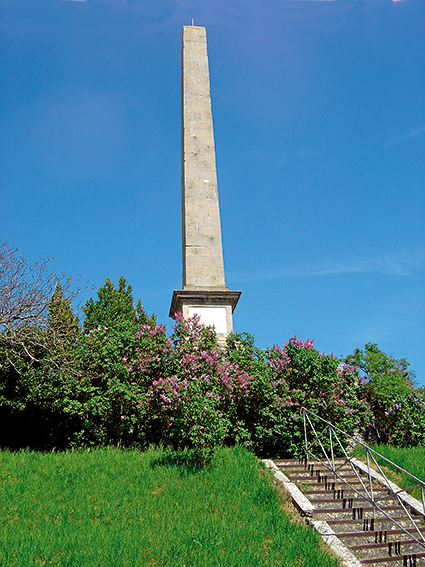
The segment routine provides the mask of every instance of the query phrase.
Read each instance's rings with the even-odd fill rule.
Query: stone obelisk
[[[230,291],[225,282],[215,154],[206,35],[206,28],[195,26],[184,26],[182,42],[182,220],[183,290],[174,290],[170,311],[171,318],[177,312],[182,312],[185,319],[197,313],[206,325],[214,325],[219,339],[224,339],[226,335],[233,331],[232,314],[241,293],[240,291]]]

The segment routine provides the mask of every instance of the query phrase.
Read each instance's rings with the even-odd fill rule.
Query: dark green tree
[[[122,275],[116,288],[108,277],[103,287],[100,287],[97,294],[98,298],[95,302],[91,297],[83,309],[85,315],[84,326],[85,331],[96,329],[99,327],[114,327],[118,323],[123,321],[131,323],[134,327],[138,327],[143,324],[154,323],[156,318],[155,316],[148,317],[143,308],[140,299],[135,308],[132,293],[132,287],[128,284]]]
[[[1,445],[13,448],[28,446],[38,449],[48,449],[66,447],[72,438],[72,430],[78,426],[78,421],[69,410],[73,408],[78,398],[78,385],[82,375],[82,366],[77,354],[77,348],[80,332],[78,321],[73,312],[70,298],[65,295],[61,285],[58,281],[54,291],[47,304],[44,324],[32,328],[31,333],[21,334],[21,342],[2,346],[7,350],[8,358],[0,367],[0,420],[1,428],[0,441]]]
[[[61,284],[57,283],[56,288],[52,296],[48,306],[47,329],[50,334],[66,346],[77,341],[80,333],[79,318],[74,315],[70,298],[64,296],[63,290]]]
[[[366,343],[364,350],[358,348],[343,361],[357,367],[364,375],[367,381],[367,398],[374,415],[376,432],[381,442],[395,442],[395,438],[399,436],[398,431],[400,424],[400,415],[394,411],[394,407],[398,407],[403,401],[415,394],[415,373],[409,369],[410,364],[405,358],[397,359],[385,353],[374,343]]]

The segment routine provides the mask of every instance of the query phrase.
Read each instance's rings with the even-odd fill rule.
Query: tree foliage
[[[85,315],[84,324],[85,331],[93,330],[100,326],[107,327],[113,327],[124,321],[130,323],[133,327],[137,327],[148,322],[155,322],[155,316],[148,317],[143,308],[140,299],[135,308],[132,293],[132,287],[128,284],[122,275],[116,288],[108,277],[105,284],[99,288],[97,300],[89,299],[83,309]]]
[[[1,321],[0,330],[0,429],[2,433],[2,443],[14,447],[29,445],[40,449],[58,445],[58,439],[68,427],[67,422],[75,420],[62,412],[62,382],[64,376],[71,376],[74,381],[80,374],[80,367],[73,354],[80,332],[78,320],[73,314],[71,302],[83,291],[69,279],[49,271],[49,259],[30,264],[25,255],[20,255],[17,247],[11,249],[2,244],[0,255],[0,286],[2,293],[0,300]],[[69,443],[73,433],[67,432],[64,443]]]
[[[0,345],[3,355],[2,367],[11,366],[19,373],[26,372],[27,365],[38,365],[42,359],[52,358],[52,353],[63,346],[61,342],[67,334],[67,323],[56,316],[55,326],[49,324],[51,302],[57,297],[58,304],[63,301],[72,312],[71,303],[82,291],[71,278],[49,271],[50,258],[31,264],[24,254],[20,254],[18,247],[9,248],[5,242],[0,247]],[[59,328],[64,322],[65,328]]]
[[[374,417],[374,428],[380,442],[387,443],[396,443],[402,445],[412,445],[425,442],[425,395],[423,390],[415,388],[415,373],[408,369],[410,365],[405,358],[397,359],[381,351],[376,343],[366,343],[364,350],[358,348],[344,359],[347,363],[353,365],[363,373],[367,382],[367,397],[372,409]]]
[[[108,278],[95,297],[88,300],[83,309],[85,317],[82,328],[72,309],[73,292],[68,279],[62,280],[47,270],[48,261],[32,266],[16,251],[2,247],[0,284],[8,297],[0,306],[0,445],[15,448],[27,446],[38,449],[114,444],[143,447],[158,443],[178,449],[192,449],[203,459],[218,445],[243,445],[258,454],[271,456],[302,455],[303,437],[302,407],[306,407],[352,434],[375,427],[381,440],[401,444],[425,444],[425,392],[414,386],[412,373],[406,360],[389,357],[373,343],[356,350],[341,363],[336,357],[316,351],[312,340],[300,340],[295,336],[283,345],[262,350],[255,346],[254,337],[245,333],[229,335],[225,347],[219,346],[214,329],[201,325],[197,316],[185,321],[180,313],[169,337],[154,315],[148,315],[139,300],[135,305],[131,287],[122,276],[116,287]]]

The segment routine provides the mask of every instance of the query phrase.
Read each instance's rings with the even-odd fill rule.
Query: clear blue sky
[[[171,330],[168,314],[173,289],[181,288],[180,145],[180,51],[182,27],[192,21],[207,28],[226,278],[229,288],[243,290],[234,317],[235,330],[253,333],[260,348],[283,343],[290,337],[313,338],[318,350],[346,355],[367,342],[376,342],[388,354],[409,359],[420,383],[425,384],[425,240],[424,236],[425,120],[425,3],[421,0],[292,0],[207,0],[1,0],[1,123],[1,240],[18,244],[31,260],[54,255],[52,267],[100,287],[108,276],[116,283],[122,274],[133,287],[134,295]]]

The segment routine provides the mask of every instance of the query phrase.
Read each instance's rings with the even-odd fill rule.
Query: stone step
[[[316,486],[314,490],[307,490],[303,489],[302,491],[311,501],[324,499],[328,498],[330,500],[332,499],[337,500],[345,498],[352,498],[356,499],[363,500],[357,492],[351,489],[346,486],[341,488],[337,488],[333,490],[321,488],[316,488]],[[393,498],[386,489],[374,488],[374,495],[380,497],[378,498],[383,498],[387,496]]]
[[[356,478],[360,477],[366,479],[367,479],[367,475],[362,471],[357,471],[351,467],[345,467],[336,470],[336,475],[330,469],[322,468],[318,468],[311,470],[303,468],[297,468],[278,466],[281,471],[288,476],[290,475],[299,476],[308,476],[313,478],[317,477],[328,476],[329,479],[337,479],[341,476],[355,476]]]
[[[400,540],[400,539],[409,537],[408,534],[412,534],[419,540],[419,535],[415,528],[407,528],[406,532],[401,529],[397,528],[395,529],[375,531],[368,531],[338,532],[338,538],[349,543],[351,547],[362,544],[379,543],[385,544],[390,541]],[[425,539],[425,526],[420,526],[417,527]]]
[[[313,482],[320,484],[344,484],[345,482],[354,483],[361,485],[361,480],[360,482],[359,477],[354,474],[345,474],[341,475],[334,480],[333,475],[311,475],[308,473],[303,474],[301,473],[293,474],[286,472],[286,476],[295,482],[301,481],[308,482],[306,481]],[[377,485],[376,480],[373,484]],[[363,483],[365,481],[362,479]]]
[[[329,497],[329,491],[326,491],[326,493],[318,496],[314,494],[314,491],[309,491],[310,494],[309,499],[316,507],[330,503],[335,503],[338,507],[339,503],[343,509],[347,508],[360,507],[365,504],[365,499],[354,493],[353,492],[354,496]],[[391,495],[385,495],[385,497],[376,504],[383,507],[387,504],[392,504],[398,501],[396,497]],[[305,494],[307,492],[302,492]]]
[[[286,465],[293,464],[305,464],[307,460],[303,459],[293,459],[287,458],[289,459],[273,459],[273,462],[277,465],[282,464]],[[347,459],[343,457],[336,457],[334,460],[335,464],[339,464],[345,462],[346,462]],[[312,461],[310,458],[307,462],[307,465],[314,465],[312,466],[320,465],[320,462],[316,460]],[[324,459],[323,462],[327,462]]]
[[[353,510],[353,519],[367,517],[366,513],[372,512],[375,508],[376,514],[380,514],[380,510],[375,506],[375,507],[363,500],[358,500],[350,502],[351,499],[343,500],[329,500],[325,502],[319,500],[315,500],[309,499],[314,505],[318,513],[326,512],[345,513],[350,514]],[[399,512],[405,515],[405,511],[399,503],[394,501],[385,501],[378,504],[379,508],[388,512]]]
[[[334,474],[328,469],[317,469],[313,470],[299,469],[286,468],[282,467],[278,467],[285,474],[289,474],[301,476],[309,476],[311,477],[326,476],[334,478]],[[340,476],[357,476],[351,467],[349,469],[348,467],[343,469],[338,470],[336,478]],[[362,476],[360,472],[358,476]]]
[[[408,567],[419,567],[425,565],[425,552],[419,552],[421,553],[405,554],[400,556],[384,557],[374,557],[362,559],[361,562],[366,565],[378,565],[381,567],[395,567],[399,566]]]
[[[425,551],[425,549],[418,543],[415,540],[409,539],[404,540],[400,539],[397,541],[391,541],[384,543],[379,543],[361,544],[350,547],[352,551],[356,551],[356,555],[361,559],[370,557],[372,555],[376,557],[389,557],[415,553],[417,554]]]
[[[357,508],[341,510],[337,508],[319,509],[315,511],[314,517],[318,519],[327,521],[329,524],[334,521],[338,521],[342,523],[350,521],[355,522],[361,522],[366,527],[370,525],[373,526],[372,529],[389,529],[381,527],[382,522],[390,521],[381,511],[375,511],[375,519],[373,508]],[[388,514],[404,527],[403,523],[400,523],[400,520],[404,521],[406,516],[404,510],[400,507],[385,508]],[[371,523],[373,519],[375,523]],[[412,517],[417,519],[417,516]]]
[[[359,480],[355,479],[348,479],[346,484],[343,480],[336,482],[319,482],[312,478],[299,478],[287,475],[289,479],[297,484],[301,487],[308,487],[308,490],[312,489],[316,489],[323,488],[328,491],[349,489],[365,492],[365,487],[369,491],[370,487],[364,483],[362,484]],[[373,491],[376,488],[383,490],[383,487],[379,487],[379,485],[375,484],[373,486]]]
[[[346,519],[330,519],[325,521],[337,532],[342,531],[342,532],[351,531],[373,532],[378,531],[389,531],[393,528],[398,529],[395,523],[388,519],[379,519],[375,520],[372,518],[366,518],[353,520],[345,518]],[[398,518],[397,523],[403,528],[408,529],[412,527],[412,522],[407,518]],[[415,522],[418,526],[420,520],[416,518]]]

